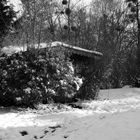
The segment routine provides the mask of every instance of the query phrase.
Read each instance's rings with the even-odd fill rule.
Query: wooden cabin
[[[54,47],[59,47],[63,49],[64,50],[66,54],[68,54],[71,60],[76,68],[76,73],[80,74],[82,76],[86,77],[91,74],[94,68],[95,61],[96,59],[100,59],[103,55],[102,53],[95,51],[85,49],[75,46],[71,45],[61,42],[52,42],[51,47],[56,48]]]
[[[82,76],[87,77],[85,76],[90,75],[94,68],[94,63],[96,59],[100,59],[101,58],[103,54],[99,52],[85,49],[75,46],[64,43],[63,42],[55,41],[56,42],[48,43],[42,43],[33,45],[33,48],[38,49],[43,52],[48,50],[49,49],[54,48],[52,49],[58,48],[62,48],[67,56],[68,53],[68,55],[76,68],[76,73],[77,73]],[[1,52],[6,54],[9,55],[22,51],[27,51],[27,49],[31,49],[24,46],[11,46],[7,47],[3,47]],[[30,47],[32,48],[32,44]]]

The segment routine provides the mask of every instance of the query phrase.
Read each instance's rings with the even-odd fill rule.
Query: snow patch
[[[35,126],[55,126],[59,123],[56,121],[50,120],[46,120],[36,119],[38,118],[37,116],[39,115],[35,114],[31,114],[33,113],[27,114],[22,114],[12,113],[9,113],[5,114],[1,114],[0,117],[0,128],[5,128],[5,129],[9,127],[20,127]]]
[[[84,102],[80,103],[83,108],[84,109],[80,109],[68,107],[66,105],[66,109],[63,108],[63,109],[51,114],[47,112],[43,111],[45,110],[43,109],[41,114],[38,113],[40,112],[32,112],[30,113],[29,111],[14,113],[6,113],[0,114],[0,128],[17,127],[37,126],[54,126],[59,125],[64,123],[66,119],[70,120],[74,117],[79,117],[79,118],[91,115],[99,114],[108,113],[108,114],[125,112],[130,110],[139,109],[140,109],[140,96],[132,96],[134,97],[130,97],[121,99],[117,99],[100,101],[96,101]]]
[[[93,101],[85,103],[82,103],[82,107],[83,105],[85,109],[91,110],[96,113],[111,113],[122,112],[127,111],[131,109],[140,109],[140,96],[133,96],[135,97],[130,97],[122,99],[107,100],[101,101]]]
[[[98,114],[111,113],[109,114],[115,113],[119,113],[128,111],[134,109],[140,109],[140,96],[133,96],[135,97],[130,97],[122,99],[107,100],[101,101],[93,101],[82,103],[80,103],[83,108],[84,109],[76,109],[65,112],[66,111],[62,112],[63,114],[68,113],[70,113],[78,117],[82,117],[90,115]]]

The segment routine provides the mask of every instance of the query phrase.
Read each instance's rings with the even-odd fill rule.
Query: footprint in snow
[[[28,132],[26,131],[22,131],[19,133],[23,136],[28,135]]]

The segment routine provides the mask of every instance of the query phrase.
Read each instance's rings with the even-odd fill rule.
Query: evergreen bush
[[[4,56],[3,59],[0,59],[0,105],[5,106],[9,106],[13,105],[16,106],[33,107],[37,104],[40,103],[61,102],[59,103],[71,102],[73,99],[76,93],[75,80],[74,72],[71,68],[72,64],[66,57],[62,52],[64,51],[55,50],[47,51],[40,51],[32,49],[26,52],[16,53],[10,56]]]

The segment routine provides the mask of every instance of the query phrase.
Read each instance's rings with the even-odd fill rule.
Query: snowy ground
[[[56,106],[51,106],[49,110],[42,106],[39,111],[32,110],[20,111],[0,109],[0,140],[31,140],[35,139],[50,140],[60,140],[64,139],[75,140],[131,140],[140,140],[140,89],[136,88],[121,88],[123,89],[118,89],[104,90],[100,92],[98,101],[87,101],[77,104],[83,107],[83,109],[74,109],[65,105],[59,112]]]

